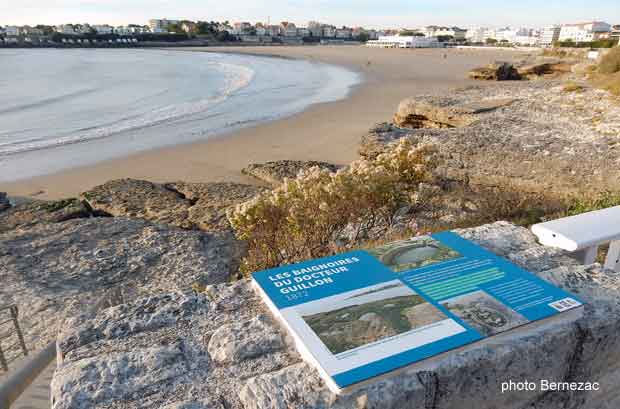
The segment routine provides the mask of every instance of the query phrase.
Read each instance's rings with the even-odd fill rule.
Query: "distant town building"
[[[310,35],[310,31],[308,28],[302,27],[298,27],[297,30],[297,35],[300,37],[309,37]]]
[[[94,29],[96,33],[101,35],[112,34],[114,30],[115,29],[111,26],[107,25],[94,25],[93,24],[92,29]]]
[[[542,29],[540,33],[539,41],[539,45],[546,47],[552,46],[556,42],[559,40],[560,33],[561,29],[561,25],[553,25],[551,26],[547,26]]]
[[[366,41],[366,46],[378,48],[436,48],[445,46],[434,37],[416,36],[402,36],[397,35],[393,36],[382,36],[375,40]]]
[[[427,37],[452,37],[454,41],[460,42],[465,41],[466,35],[467,30],[462,29],[458,27],[448,27],[431,25],[425,27],[421,31],[422,34]]]
[[[332,26],[324,26],[323,29],[323,37],[330,38],[335,38],[336,36],[336,28]]]
[[[565,41],[570,40],[574,42],[590,42],[599,39],[605,33],[609,33],[611,30],[611,25],[607,23],[598,21],[574,24],[566,24],[561,26],[558,41]]]
[[[168,26],[179,23],[179,20],[159,19],[153,19],[149,20],[148,24],[152,33],[164,33],[168,32]]]
[[[466,40],[470,42],[471,43],[484,43],[486,39],[485,34],[487,30],[487,28],[481,27],[473,27],[469,29],[468,29],[465,35]]]
[[[335,37],[339,39],[351,39],[352,37],[352,30],[349,28],[342,28],[336,30]]]
[[[70,24],[63,24],[65,25],[60,25],[55,27],[55,31],[62,34],[69,35],[77,35],[78,33],[76,31],[74,26]]]
[[[16,26],[6,26],[4,30],[7,37],[16,37],[20,35],[20,28]]]
[[[296,37],[298,36],[297,32],[297,28],[295,24],[290,22],[284,22],[280,23],[280,32],[282,36],[287,37]]]
[[[613,25],[611,30],[610,33],[610,39],[614,39],[620,41],[620,25]]]
[[[307,27],[313,37],[323,37],[323,32],[324,24],[314,21],[309,21]]]
[[[233,29],[231,33],[231,34],[238,35],[250,34],[252,32],[253,28],[252,24],[248,22],[236,22],[234,23],[233,24]]]

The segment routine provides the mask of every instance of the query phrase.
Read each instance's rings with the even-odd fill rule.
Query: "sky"
[[[467,26],[479,25],[497,27],[510,25],[534,27],[551,24],[599,20],[614,24],[620,24],[620,7],[617,0],[521,0],[508,2],[495,0],[430,0],[292,0],[288,1],[272,0],[44,0],[0,0],[0,26],[5,25],[80,23],[124,25],[129,23],[146,24],[150,18],[160,18],[217,21],[281,22],[285,20],[305,25],[310,19],[335,25],[362,26],[369,28],[413,28],[431,24]]]

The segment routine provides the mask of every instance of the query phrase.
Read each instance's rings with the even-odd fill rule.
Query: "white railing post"
[[[611,241],[604,268],[612,270],[616,272],[620,272],[620,240]]]

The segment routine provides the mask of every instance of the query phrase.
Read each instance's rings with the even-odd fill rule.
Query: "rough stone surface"
[[[519,66],[518,71],[521,77],[526,78],[536,78],[542,76],[555,76],[563,74],[570,73],[572,64],[560,61],[553,62],[537,62],[529,63]]]
[[[198,295],[171,294],[137,300],[101,311],[92,319],[75,318],[66,322],[58,340],[61,359],[53,383],[53,395],[57,408],[147,408],[308,409],[312,408],[361,409],[441,408],[512,409],[551,408],[617,408],[620,402],[617,386],[620,376],[620,348],[620,274],[602,270],[599,266],[581,266],[563,252],[539,246],[529,231],[504,222],[458,231],[460,234],[521,265],[543,278],[580,296],[587,304],[582,316],[570,315],[529,325],[406,368],[395,376],[368,384],[349,394],[334,396],[313,368],[301,360],[291,341],[275,323],[270,322],[269,314],[247,280],[210,286]],[[501,392],[501,382],[513,380],[601,381],[601,390],[597,392]],[[273,341],[278,333],[283,343]]]
[[[160,184],[142,180],[128,179],[121,179],[108,182],[80,195],[95,211],[106,215],[139,218],[159,223],[163,223],[186,229],[199,229],[212,232],[228,232],[230,227],[226,217],[226,210],[234,205],[249,200],[264,188],[234,183],[190,183],[180,182]]]
[[[283,346],[282,338],[278,330],[263,314],[248,321],[235,323],[226,325],[217,330],[212,336],[208,345],[208,351],[213,360],[220,364],[231,362],[236,362],[262,355],[281,349]]]
[[[143,180],[127,179],[120,179],[107,182],[81,194],[82,198],[96,211],[116,217],[122,216],[127,217],[139,218],[156,222],[174,225],[183,228],[193,228],[192,224],[188,219],[188,210],[190,206],[190,202],[178,193],[162,185]]]
[[[201,183],[194,183],[176,182],[165,184],[166,187],[182,194],[190,203],[187,216],[192,225],[202,230],[208,231],[219,232],[226,231],[230,229],[229,223],[226,217],[226,211],[230,208],[235,205],[249,200],[266,189],[260,187],[242,184],[225,182]]]
[[[141,295],[153,294],[163,291],[188,290],[194,282],[216,283],[228,279],[232,263],[232,248],[230,240],[198,231],[187,231],[142,220],[118,217],[78,219],[52,224],[40,223],[27,229],[18,229],[0,234],[0,300],[17,303],[20,308],[20,320],[30,347],[42,346],[54,338],[61,318],[78,310],[94,308],[99,299],[103,305],[114,305]]]
[[[90,217],[91,214],[88,208],[80,201],[76,199],[67,199],[56,201],[36,201],[19,204],[0,213],[0,232],[8,231],[17,228],[27,228],[39,223],[57,223],[72,219]],[[0,199],[0,208],[2,207],[2,203]]]
[[[579,93],[567,93],[563,91],[563,82],[554,80],[512,82],[500,85],[472,86],[456,90],[449,95],[429,95],[416,97],[415,101],[454,110],[472,103],[512,99],[511,103],[493,110],[474,114],[475,120],[469,125],[464,127],[437,129],[405,129],[392,124],[383,124],[375,127],[362,141],[360,152],[361,156],[372,157],[382,151],[386,144],[407,136],[414,142],[435,144],[445,159],[440,171],[446,178],[460,180],[487,186],[506,186],[529,192],[551,192],[559,194],[596,193],[606,190],[619,192],[620,168],[620,106],[604,91],[588,88]]]
[[[242,173],[256,178],[275,186],[279,185],[287,178],[292,179],[296,177],[300,171],[309,169],[313,167],[317,167],[331,171],[335,171],[340,167],[330,163],[318,161],[279,160],[258,164],[251,164],[242,170]]]
[[[4,192],[0,192],[0,212],[1,212],[11,207],[7,194]]]
[[[471,79],[480,80],[495,81],[518,80],[522,79],[518,71],[512,64],[505,62],[496,62],[485,67],[473,68],[468,74]]]

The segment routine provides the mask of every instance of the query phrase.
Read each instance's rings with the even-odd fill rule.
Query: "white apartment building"
[[[544,47],[548,47],[552,45],[559,40],[560,33],[561,27],[560,25],[553,25],[551,26],[547,26],[542,29],[540,33],[539,41],[539,45]]]
[[[15,37],[20,35],[20,28],[16,26],[6,26],[4,30],[6,36],[11,37]]]
[[[323,29],[323,36],[328,38],[332,38],[336,37],[336,28],[332,26],[324,26]]]
[[[592,22],[562,25],[559,34],[559,41],[564,41],[571,40],[575,42],[588,42],[596,40],[604,33],[609,33],[611,30],[611,25],[607,23],[598,21],[594,21]]]
[[[297,27],[297,36],[302,37],[306,37],[310,36],[310,30],[307,28],[303,27],[299,27],[298,29]]]
[[[108,34],[112,34],[112,33],[114,29],[112,26],[106,25],[92,25],[94,26],[90,26],[99,34],[103,35]]]
[[[470,42],[473,43],[482,43],[486,40],[485,35],[487,28],[481,27],[472,27],[467,30],[465,35],[465,39]]]
[[[352,30],[347,28],[343,28],[341,29],[337,29],[335,34],[336,38],[341,39],[348,39],[352,38]]]
[[[179,20],[159,19],[151,19],[148,23],[152,33],[163,33],[168,32],[167,27],[172,24],[178,24]]]
[[[323,29],[324,25],[322,23],[314,21],[310,21],[309,23],[308,21],[308,29],[313,37],[323,37]]]
[[[427,37],[431,37],[448,36],[452,37],[456,41],[464,41],[466,37],[467,30],[462,29],[458,27],[453,27],[435,26],[426,26],[421,32]]]
[[[280,26],[280,30],[281,34],[285,37],[297,37],[298,34],[296,25],[294,23],[286,22],[287,23],[282,23]]]
[[[76,35],[78,34],[75,30],[74,26],[69,24],[64,24],[66,25],[60,25],[55,27],[56,32],[63,34],[72,35]]]
[[[248,22],[237,22],[233,23],[233,28],[231,34],[235,35],[239,35],[246,34],[253,28],[252,24]]]
[[[610,37],[611,39],[620,40],[620,25],[614,25],[612,28],[610,33]]]
[[[398,35],[394,36],[381,36],[376,40],[370,40],[366,42],[366,46],[378,48],[439,48],[444,46],[444,44],[439,42],[436,37],[408,36],[401,36]]]

